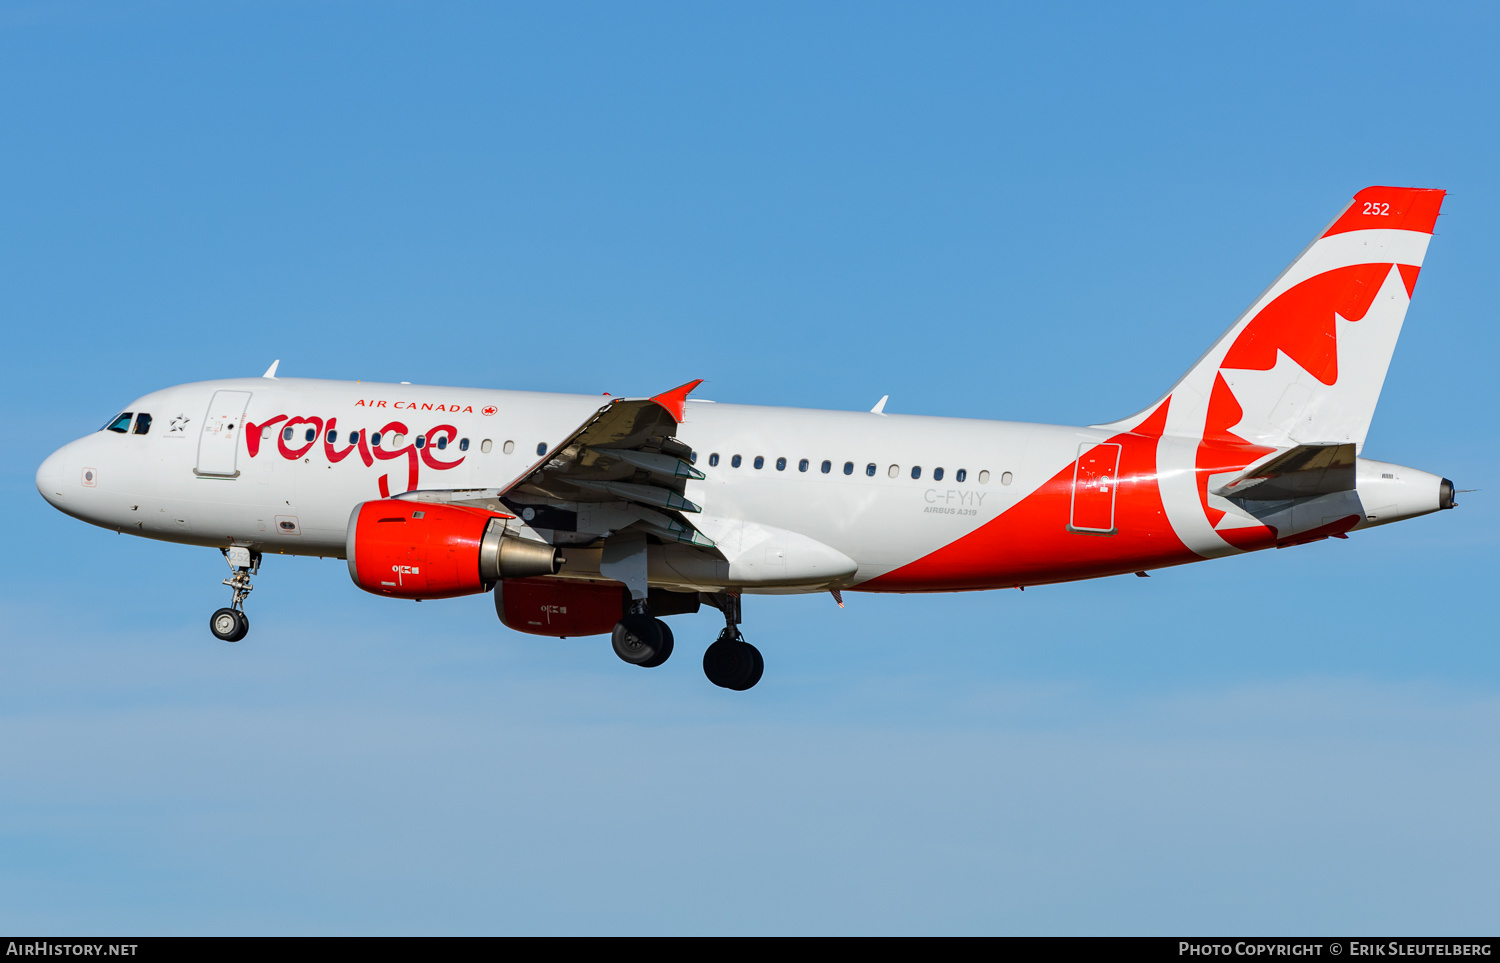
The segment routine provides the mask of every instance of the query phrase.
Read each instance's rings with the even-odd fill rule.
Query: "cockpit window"
[[[152,423],[152,416],[148,413],[139,413],[136,419],[134,430],[134,434],[141,435],[148,434]]]
[[[120,414],[111,422],[104,426],[106,430],[122,433],[128,433],[133,414],[130,412],[126,412]]]

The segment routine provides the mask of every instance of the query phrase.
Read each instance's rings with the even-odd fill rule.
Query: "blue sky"
[[[1484,6],[1274,5],[1255,8],[849,4],[6,3],[0,6],[0,313],[9,367],[0,395],[13,430],[0,469],[10,514],[0,589],[0,927],[64,933],[1185,933],[1492,932],[1498,919],[1500,666],[1493,623],[1497,493],[1462,495],[1459,510],[1352,537],[1131,578],[1015,592],[944,596],[750,599],[746,631],[768,658],[764,682],[742,695],[707,685],[695,654],[717,631],[710,613],[674,620],[680,652],[651,673],[621,664],[602,640],[533,640],[501,629],[485,597],[408,606],[359,593],[336,561],[269,559],[250,601],[252,635],[234,647],[210,639],[205,619],[227,597],[216,553],[120,537],[66,519],[35,494],[35,465],[145,391],[187,381],[258,373],[277,357],[283,374],[640,395],[702,376],[705,398],[859,410],[890,393],[889,411],[1078,423],[1120,418],[1155,399],[1359,188],[1380,182],[1451,190],[1365,452],[1481,488],[1496,471],[1493,382],[1497,192],[1496,15]]]

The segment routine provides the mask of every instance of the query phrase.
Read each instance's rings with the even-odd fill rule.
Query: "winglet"
[[[881,398],[871,410],[871,413],[879,414],[883,414],[885,405],[889,398],[889,395],[883,395]]]
[[[279,365],[279,359],[276,359],[261,377],[275,380],[276,376],[276,372]]]
[[[689,393],[702,383],[704,379],[697,379],[671,390],[654,396],[650,399],[663,407],[680,424],[684,419],[684,405]]]

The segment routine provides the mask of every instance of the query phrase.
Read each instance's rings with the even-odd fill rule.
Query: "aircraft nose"
[[[53,507],[62,508],[64,499],[64,451],[59,449],[43,461],[36,472],[36,484],[39,492]]]

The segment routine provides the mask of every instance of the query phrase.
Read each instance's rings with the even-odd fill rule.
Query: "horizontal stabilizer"
[[[1302,445],[1275,454],[1213,490],[1213,494],[1223,497],[1262,501],[1287,500],[1354,490],[1356,486],[1356,451],[1353,443],[1326,445]]]

